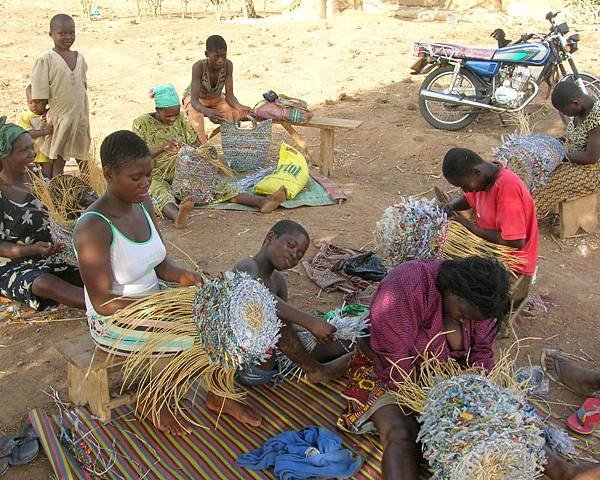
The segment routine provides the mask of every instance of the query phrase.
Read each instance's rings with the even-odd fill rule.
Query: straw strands
[[[152,327],[142,348],[126,359],[123,369],[124,375],[123,389],[137,383],[138,395],[138,407],[156,423],[159,419],[159,412],[166,406],[173,415],[178,414],[189,420],[180,405],[187,393],[190,380],[197,377],[203,388],[225,398],[241,400],[244,393],[235,392],[234,377],[237,368],[263,361],[268,350],[274,347],[279,337],[280,322],[276,314],[275,300],[268,290],[256,280],[241,272],[227,272],[220,278],[206,279],[203,287],[186,287],[161,291],[134,302],[107,320],[134,330],[151,322]],[[168,360],[167,365],[161,369],[161,361],[166,359],[165,349],[170,345],[189,343],[188,347]]]
[[[48,213],[48,227],[54,244],[65,244],[65,250],[55,255],[56,259],[72,265],[78,265],[72,242],[74,226],[78,217],[85,209],[86,198],[89,194],[90,187],[80,178],[72,175],[58,175],[48,182],[43,176],[30,173],[30,190],[33,196],[42,202]]]
[[[352,306],[347,309],[343,304],[342,307],[331,311],[326,314],[328,322],[336,328],[335,339],[345,343],[341,344],[349,351],[354,345],[356,341],[360,338],[368,336],[368,330],[370,323],[370,317],[366,314],[358,315],[346,314],[345,311],[353,311]],[[277,353],[277,360],[279,368],[279,377],[292,379],[297,378],[298,382],[302,377],[304,372],[280,350]],[[317,342],[314,336],[307,330],[302,329],[298,331],[298,335],[307,352],[311,353],[317,347]]]
[[[455,221],[451,221],[448,226],[445,239],[440,253],[442,258],[449,259],[455,259],[476,256],[493,257],[502,263],[508,270],[512,271],[523,264],[523,259],[515,255],[516,249],[486,241],[472,233],[463,225]]]

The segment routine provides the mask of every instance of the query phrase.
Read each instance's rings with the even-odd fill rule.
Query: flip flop
[[[593,433],[597,424],[600,424],[600,399],[594,398],[587,398],[577,411],[569,416],[566,423],[569,428],[578,433],[584,435],[588,435]]]
[[[582,361],[586,360],[575,355],[564,352],[558,349],[543,349],[540,355],[540,365],[542,370],[547,377],[555,383],[572,392],[578,395],[582,395],[582,393],[575,390],[560,380],[560,369],[559,364],[554,358],[553,364],[556,376],[549,371],[546,366],[546,358],[550,355],[557,357],[561,357],[564,359],[574,361]]]
[[[0,442],[0,474],[8,469],[8,466],[16,466],[28,463],[37,457],[40,448],[37,436],[32,426],[28,423],[23,429],[19,436],[13,434],[5,436]]]

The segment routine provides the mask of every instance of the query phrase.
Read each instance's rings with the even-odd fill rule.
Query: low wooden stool
[[[135,402],[137,396],[130,394],[121,395],[111,399],[109,383],[109,374],[119,372],[125,360],[125,356],[112,356],[97,348],[88,332],[79,336],[56,343],[55,349],[66,359],[68,368],[67,378],[69,399],[76,405],[88,405],[91,412],[103,422],[108,422],[111,418],[111,411],[120,406]]]
[[[594,193],[589,195],[566,200],[559,204],[559,234],[560,238],[566,238],[576,235],[579,228],[587,232],[593,231],[598,225],[598,194]]]

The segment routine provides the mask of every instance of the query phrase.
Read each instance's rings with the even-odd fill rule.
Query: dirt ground
[[[77,16],[78,38],[74,47],[87,57],[93,136],[99,139],[116,129],[129,128],[134,117],[152,109],[146,93],[155,83],[173,82],[181,91],[187,85],[192,62],[203,55],[205,37],[216,32],[226,37],[234,67],[235,92],[242,103],[253,105],[264,91],[271,89],[307,99],[319,114],[365,121],[363,127],[351,133],[340,133],[336,138],[336,166],[333,177],[346,192],[349,200],[340,206],[277,211],[269,216],[244,212],[197,210],[189,228],[178,232],[165,223],[163,235],[188,253],[204,269],[214,272],[225,270],[239,258],[255,253],[270,225],[285,217],[305,224],[314,240],[326,238],[351,247],[369,246],[375,224],[385,207],[404,195],[425,193],[430,196],[433,185],[449,188],[440,177],[440,161],[448,147],[465,145],[489,157],[492,149],[513,127],[503,125],[497,114],[481,118],[467,130],[455,133],[433,130],[418,112],[417,93],[422,77],[410,77],[408,68],[412,63],[412,41],[434,39],[493,46],[489,32],[502,24],[512,36],[527,30],[546,31],[544,23],[510,24],[499,18],[494,25],[463,14],[459,24],[407,21],[390,16],[348,11],[327,22],[285,22],[275,17],[249,22],[217,22],[211,14],[198,19],[180,19],[175,9],[169,14],[136,22],[130,2],[110,2],[124,7],[102,7],[103,20],[90,23]],[[554,303],[549,312],[516,327],[519,337],[535,337],[520,354],[521,364],[536,363],[542,347],[558,347],[590,358],[589,366],[600,367],[597,320],[600,272],[600,237],[594,233],[559,242],[545,229],[540,238],[539,291],[553,296]],[[0,434],[18,431],[31,408],[52,408],[52,400],[44,393],[51,385],[65,397],[66,368],[51,346],[56,342],[85,332],[84,321],[76,320],[31,323],[0,322]],[[51,45],[46,34],[49,17],[58,12],[51,1],[4,0],[0,5],[0,85],[0,112],[12,119],[26,106],[24,93],[33,60]],[[320,293],[300,266],[288,273],[292,303],[309,311],[339,306],[340,295]],[[600,75],[598,27],[578,26],[583,38],[576,60],[581,69]],[[562,126],[548,101],[540,97],[530,109],[535,130],[559,135]],[[51,468],[43,455],[27,467],[11,468],[6,479],[50,479]],[[64,12],[79,13],[78,2],[62,2]],[[318,136],[306,131],[309,144],[318,152]],[[562,399],[574,403],[581,401],[555,389]],[[172,256],[184,260],[178,250],[170,248]],[[502,339],[500,347],[511,343]],[[285,138],[279,131],[275,139]]]

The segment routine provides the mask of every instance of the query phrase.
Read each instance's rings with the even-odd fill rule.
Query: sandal
[[[596,398],[587,398],[577,411],[569,416],[566,423],[569,428],[578,433],[584,435],[588,435],[594,432],[596,425],[600,423],[600,400]]]
[[[559,349],[543,349],[540,355],[540,365],[542,370],[547,377],[555,383],[578,395],[582,395],[582,393],[575,390],[561,381],[560,378],[560,369],[559,364],[554,358],[553,365],[556,375],[555,375],[549,371],[546,366],[546,358],[550,355],[573,361],[585,361],[585,359],[569,353],[563,352]]]
[[[23,429],[19,436],[13,434],[5,436],[0,442],[0,475],[6,472],[10,466],[14,466],[23,465],[30,462],[37,457],[40,448],[37,435],[31,425],[27,424]]]

